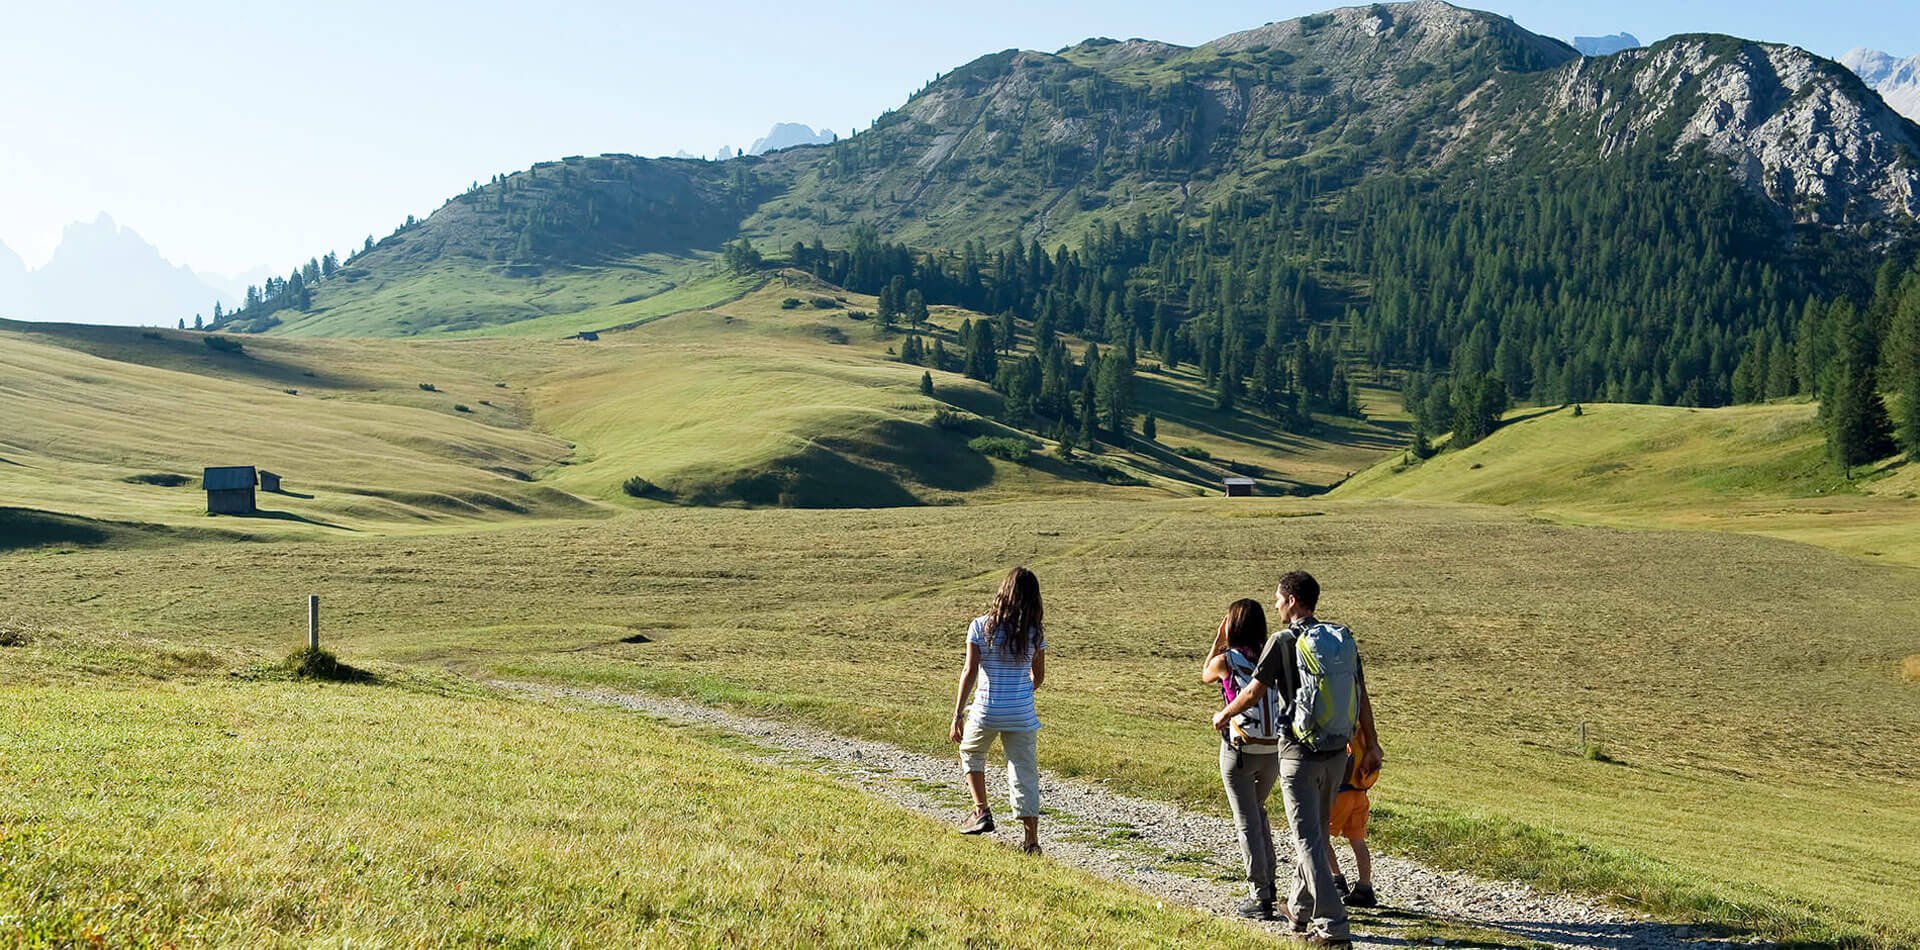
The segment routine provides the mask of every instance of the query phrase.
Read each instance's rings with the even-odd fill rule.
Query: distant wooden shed
[[[582,341],[594,342],[599,340],[599,336],[597,332],[593,331],[582,331],[577,334],[577,338]]]
[[[261,492],[272,493],[281,493],[281,478],[278,474],[263,470],[258,470],[258,487]]]
[[[1230,477],[1223,480],[1227,497],[1251,497],[1254,493],[1255,482],[1252,478],[1240,477]]]
[[[254,466],[205,467],[203,474],[203,487],[207,494],[207,510],[211,514],[245,515],[257,512],[255,489],[257,475]]]

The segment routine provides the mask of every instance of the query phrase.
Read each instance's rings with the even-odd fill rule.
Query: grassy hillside
[[[980,383],[938,369],[933,397],[920,393],[921,369],[893,357],[906,335],[866,319],[878,302],[789,271],[754,278],[714,277],[651,298],[513,323],[527,339],[333,340],[20,324],[0,324],[0,410],[21,422],[0,438],[0,483],[11,506],[98,521],[89,531],[123,532],[141,525],[263,536],[410,530],[464,522],[601,516],[611,506],[661,503],[877,507],[1038,497],[1160,497],[1214,490],[1233,469],[1258,473],[1273,490],[1315,490],[1391,449],[1388,429],[1348,421],[1292,434],[1252,417],[1212,411],[1201,380],[1189,371],[1143,374],[1136,385],[1143,408],[1163,419],[1160,443],[1138,439],[1059,460],[1048,443],[999,424],[1000,397]],[[287,494],[262,497],[259,519],[208,518],[196,480],[203,467],[249,463],[284,475]],[[1021,463],[986,457],[967,444],[980,435],[1025,440],[1035,453]],[[926,333],[958,351],[958,323],[979,314],[937,307]],[[538,338],[562,329],[619,327],[596,342]],[[634,498],[624,488],[636,476],[659,488]]]
[[[1558,526],[1497,509],[1389,503],[1213,500],[1135,504],[1052,502],[880,512],[654,510],[589,524],[340,543],[190,547],[157,572],[148,551],[6,556],[0,615],[30,642],[4,651],[10,670],[62,663],[39,680],[85,684],[83,669],[172,669],[214,655],[273,656],[299,642],[304,592],[322,595],[329,639],[349,660],[381,670],[422,668],[646,688],[800,719],[941,754],[960,634],[1008,563],[1033,564],[1049,598],[1050,682],[1041,699],[1048,767],[1136,791],[1220,808],[1204,690],[1191,669],[1229,599],[1264,595],[1281,569],[1305,564],[1329,586],[1323,614],[1355,625],[1366,651],[1390,758],[1377,798],[1384,846],[1562,887],[1619,895],[1659,912],[1729,921],[1777,935],[1877,934],[1885,947],[1920,939],[1920,913],[1903,883],[1920,875],[1920,777],[1906,751],[1920,742],[1901,669],[1920,618],[1910,571],[1756,536]],[[456,739],[423,714],[416,725],[435,743]],[[509,725],[478,702],[473,721]]]
[[[248,336],[236,350],[210,348],[203,334],[3,323],[0,336],[0,414],[12,421],[0,437],[0,494],[12,505],[117,522],[149,523],[260,535],[347,533],[441,523],[596,516],[596,507],[533,479],[569,454],[565,442],[534,430],[525,390],[498,384],[509,366],[523,371],[546,357],[491,343],[400,348],[376,343],[299,344]],[[285,495],[260,494],[258,518],[208,518],[198,480],[204,466],[255,465],[284,475]]]
[[[1813,404],[1793,403],[1704,410],[1588,403],[1577,418],[1570,409],[1516,411],[1505,426],[1480,444],[1408,466],[1404,455],[1386,460],[1336,489],[1335,498],[1388,498],[1508,505],[1576,522],[1734,531],[1802,541],[1872,558],[1920,567],[1920,467],[1897,465],[1881,472],[1862,468],[1850,482],[1828,458]]]
[[[331,686],[285,681],[226,644],[185,652],[63,637],[55,648],[7,647],[0,717],[0,944],[32,946],[313,945],[937,945],[1056,946],[1067,943],[1213,946],[1270,942],[1261,932],[1164,906],[1133,890],[971,839],[800,768],[766,764],[717,739],[630,715],[505,700],[451,681],[386,670],[379,685]],[[98,661],[111,654],[126,670],[106,673]]]

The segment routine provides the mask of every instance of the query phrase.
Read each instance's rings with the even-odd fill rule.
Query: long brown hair
[[[1009,572],[998,589],[988,613],[986,635],[990,646],[998,645],[1008,653],[1017,656],[1026,654],[1043,630],[1043,606],[1037,578],[1027,567],[1019,566]]]
[[[1247,652],[1257,652],[1267,639],[1268,629],[1265,613],[1261,603],[1251,599],[1241,599],[1230,604],[1224,622],[1227,633],[1228,646]]]

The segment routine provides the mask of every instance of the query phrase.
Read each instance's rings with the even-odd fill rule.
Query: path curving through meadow
[[[1586,898],[1540,892],[1522,883],[1491,881],[1376,853],[1374,878],[1384,906],[1354,915],[1355,947],[1404,947],[1418,945],[1540,945],[1597,950],[1654,950],[1765,945],[1743,939],[1712,937],[1704,929],[1648,920]],[[1244,895],[1235,834],[1223,804],[1219,814],[1192,812],[1168,803],[1118,794],[1095,782],[1044,773],[1042,841],[1047,857],[1210,914],[1228,916]],[[741,715],[697,703],[636,692],[499,681],[491,685],[525,696],[620,707],[678,723],[708,726],[750,740],[764,760],[808,768],[834,776],[894,804],[944,823],[957,822],[970,809],[959,782],[957,760],[910,752],[882,742],[842,736],[803,725]],[[1009,845],[1018,838],[1017,822],[1006,821],[998,834]],[[989,787],[997,799],[1003,787],[998,766],[990,766]],[[1283,879],[1291,871],[1291,854],[1281,853]],[[1285,933],[1284,923],[1265,924],[1275,934]],[[1342,849],[1342,866],[1352,869],[1351,855]]]

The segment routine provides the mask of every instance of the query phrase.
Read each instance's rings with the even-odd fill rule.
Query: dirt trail
[[[1484,946],[1486,938],[1504,936],[1500,943],[1614,950],[1751,946],[1745,939],[1712,938],[1705,930],[1651,921],[1581,898],[1543,893],[1519,883],[1489,881],[1376,854],[1374,878],[1384,907],[1355,913],[1356,947],[1463,944]],[[1065,778],[1044,773],[1042,842],[1049,858],[1213,914],[1229,915],[1245,894],[1234,831],[1222,805],[1219,814],[1197,814],[1166,803],[1116,794],[1096,782]],[[959,785],[957,760],[913,753],[885,743],[846,737],[800,725],[739,715],[704,705],[639,693],[497,681],[494,685],[519,694],[617,706],[677,722],[705,724],[753,740],[772,760],[812,768],[940,822],[957,822],[970,808]],[[1001,771],[994,765],[988,780],[997,802],[1004,796]],[[998,835],[1009,844],[1017,840],[1018,823],[1006,820]],[[1281,854],[1283,880],[1291,872],[1291,855]],[[1351,854],[1342,849],[1341,864],[1351,871]],[[1480,929],[1479,940],[1459,927]]]

